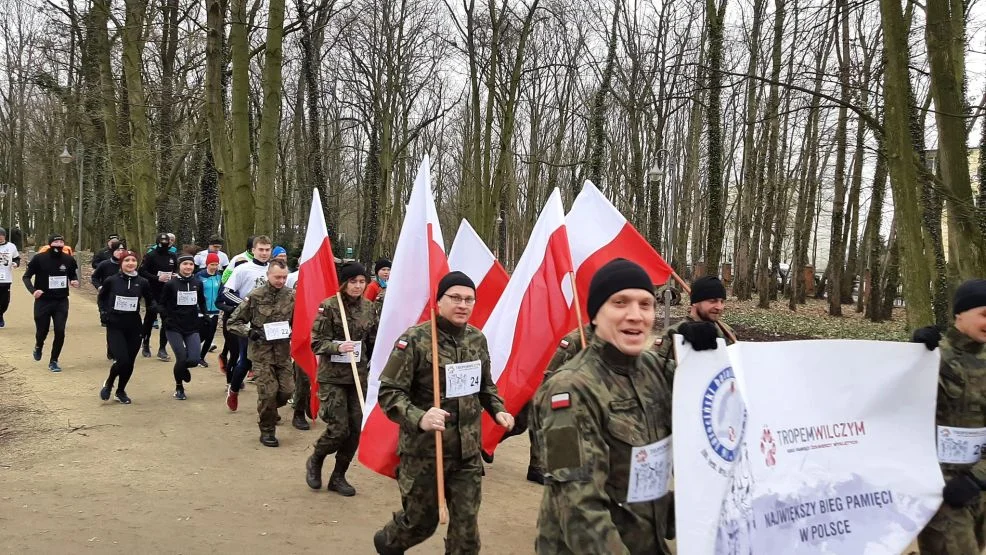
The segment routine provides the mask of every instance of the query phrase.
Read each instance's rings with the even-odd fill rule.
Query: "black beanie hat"
[[[589,288],[587,304],[587,309],[590,322],[594,319],[601,307],[613,294],[626,289],[642,289],[654,295],[654,287],[651,279],[644,269],[636,263],[622,258],[617,258],[604,265],[593,275]]]
[[[968,310],[980,307],[986,306],[986,279],[972,279],[964,282],[956,289],[953,304],[953,314],[957,315]]]
[[[64,237],[62,235],[58,234],[53,234],[49,236],[48,240],[48,244],[50,245],[54,242],[58,240],[60,240],[64,241]]]
[[[464,273],[460,271],[453,271],[443,277],[438,284],[436,300],[440,299],[452,286],[463,286],[471,288],[475,292],[476,287],[473,281]]]
[[[726,288],[718,277],[714,276],[704,276],[692,282],[691,289],[690,300],[691,304],[714,299],[726,299],[727,295]]]
[[[347,262],[341,266],[339,275],[340,285],[344,284],[350,280],[361,275],[366,276],[366,269],[362,264],[355,262]]]
[[[181,254],[183,255],[178,256],[177,261],[179,265],[184,262],[188,261],[189,262],[193,262],[194,264],[194,257],[191,255],[185,254]]]
[[[382,259],[377,260],[374,266],[374,274],[379,273],[382,269],[387,268],[391,268],[393,263],[389,260],[384,258],[380,258]]]

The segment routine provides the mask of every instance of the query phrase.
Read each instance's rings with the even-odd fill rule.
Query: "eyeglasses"
[[[451,300],[455,305],[462,304],[464,303],[467,307],[473,305],[476,301],[476,297],[464,297],[457,295],[447,295],[443,295]]]

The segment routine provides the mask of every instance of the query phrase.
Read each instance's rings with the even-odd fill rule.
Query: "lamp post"
[[[501,246],[505,241],[503,224],[504,220],[502,216],[504,210],[499,210],[496,221],[497,230],[497,234],[498,238],[496,248],[497,252],[496,257],[501,263],[503,263],[501,250]]]
[[[64,164],[69,164],[74,160],[78,160],[79,188],[78,213],[78,224],[77,239],[75,248],[76,252],[80,251],[82,246],[82,235],[84,180],[84,163],[83,146],[81,142],[74,137],[67,137],[64,143],[62,152],[59,156],[59,160]],[[73,158],[68,149],[68,143],[69,139],[75,141],[76,147],[76,154]]]

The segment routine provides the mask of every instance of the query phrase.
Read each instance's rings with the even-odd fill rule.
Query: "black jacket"
[[[105,260],[95,267],[95,270],[91,276],[91,283],[95,288],[99,289],[104,281],[115,274],[120,272],[120,263],[116,259],[111,257],[109,260]]]
[[[140,276],[130,276],[119,272],[103,280],[102,285],[97,297],[97,304],[99,308],[102,322],[108,326],[122,327],[124,326],[139,325],[139,299],[144,299],[145,309],[154,302],[148,281]],[[125,297],[130,301],[136,299],[135,311],[117,309],[117,297]],[[124,307],[126,303],[120,302]]]
[[[206,313],[205,301],[202,282],[193,275],[187,278],[178,275],[165,285],[158,302],[158,309],[162,316],[166,330],[184,333],[193,333],[198,331],[201,326],[200,317]],[[179,297],[194,294],[194,304],[179,304]]]
[[[94,254],[91,263],[91,267],[96,270],[102,262],[112,259],[112,252],[109,248],[105,248]]]
[[[71,256],[63,252],[59,253],[50,250],[43,253],[39,253],[32,258],[22,279],[29,292],[33,293],[37,290],[45,291],[40,300],[66,299],[69,295],[69,281],[78,281],[78,268],[76,260]],[[59,278],[64,278],[66,287],[51,288],[52,278],[59,282]]]
[[[178,270],[177,255],[169,251],[169,249],[162,249],[158,247],[149,251],[144,257],[138,269],[138,274],[146,279],[154,293],[155,297],[159,297],[164,288],[165,284],[159,281],[158,276],[159,272],[166,272],[177,275]]]

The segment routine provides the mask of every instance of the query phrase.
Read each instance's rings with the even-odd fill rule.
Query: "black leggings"
[[[69,302],[68,298],[54,299],[47,299],[42,298],[35,300],[34,315],[36,327],[36,348],[43,348],[52,323],[54,324],[54,337],[51,354],[50,361],[57,361],[64,343],[65,331],[69,308]]]
[[[119,380],[117,391],[123,393],[133,373],[135,361],[140,349],[142,337],[139,318],[135,315],[129,325],[108,326],[106,330],[109,348],[114,360],[109,372],[109,376],[105,385],[112,387],[114,381],[118,376]]]
[[[200,333],[202,345],[201,348],[200,359],[204,360],[212,344],[218,325],[218,315],[209,315],[205,320],[205,322]]]
[[[200,347],[199,336],[199,332],[188,333],[172,330],[167,330],[166,335],[169,343],[175,355],[175,360],[173,372],[177,388],[181,389],[183,382],[189,382],[191,378],[189,369],[198,365],[200,358],[198,357]]]
[[[239,340],[240,338],[226,329],[226,322],[224,319],[222,332],[224,340],[223,350],[220,355],[225,361],[226,383],[230,384],[232,379],[233,371],[238,362],[240,349]]]
[[[7,283],[0,283],[0,318],[2,318],[9,306],[10,296],[10,292],[11,284]]]
[[[148,307],[145,314],[142,331],[143,333],[144,342],[149,345],[153,330],[153,325],[159,313],[150,307]],[[164,349],[167,343],[164,323],[162,321],[160,326],[159,341],[159,349]]]

